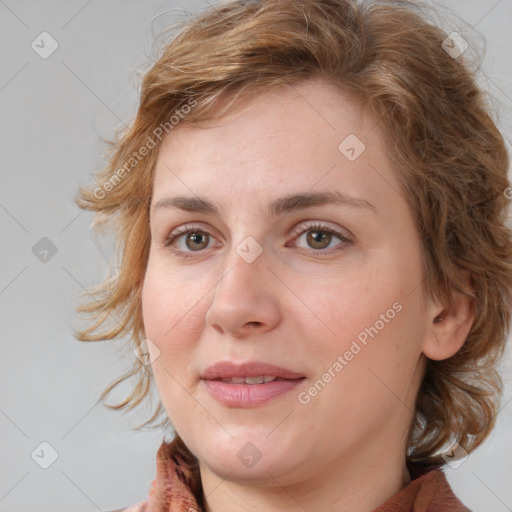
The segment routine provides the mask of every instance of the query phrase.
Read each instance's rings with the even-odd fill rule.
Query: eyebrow
[[[354,197],[335,191],[323,191],[321,192],[307,192],[290,194],[274,200],[269,204],[268,211],[273,216],[278,216],[286,212],[331,204],[347,206],[359,209],[367,209],[377,215],[380,213],[376,207],[364,199]],[[209,214],[221,216],[221,212],[217,206],[207,199],[196,196],[177,196],[161,199],[153,205],[153,210],[164,208],[178,208],[190,212]]]

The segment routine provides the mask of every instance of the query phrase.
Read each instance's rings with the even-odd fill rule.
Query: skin
[[[370,512],[386,501],[410,482],[405,463],[408,432],[427,356],[437,360],[452,356],[462,345],[474,320],[468,300],[455,294],[452,307],[425,301],[421,293],[422,273],[420,242],[411,211],[401,195],[377,121],[329,83],[316,79],[274,90],[212,126],[180,125],[162,142],[155,171],[150,223],[152,239],[142,297],[145,332],[160,352],[150,346],[156,385],[171,422],[199,462],[208,512],[272,510],[278,512],[305,510]],[[301,373],[307,378],[293,391],[251,408],[228,407],[212,399],[199,375],[210,364],[229,360],[234,362],[263,361]],[[369,201],[377,210],[334,204],[307,207],[274,217],[267,212],[268,203],[289,193],[336,191]],[[297,397],[305,392],[349,350],[354,340],[397,303],[402,307],[356,355],[305,405]],[[153,208],[162,199],[179,195],[206,197],[220,209],[219,215],[186,211],[173,207]],[[337,147],[350,134],[356,134],[367,149],[354,161],[349,161]],[[315,221],[351,239],[348,244],[335,236],[319,245],[310,245]],[[236,250],[247,237],[253,237],[264,251],[250,264]],[[189,224],[210,237],[188,240],[183,233],[168,247],[164,243],[174,229]],[[249,441],[257,448],[262,458],[250,468],[242,464],[236,454]]]

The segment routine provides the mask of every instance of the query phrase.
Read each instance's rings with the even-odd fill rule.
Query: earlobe
[[[443,360],[451,357],[458,352],[466,340],[474,321],[474,302],[472,298],[459,292],[452,293],[452,304],[445,307],[440,311],[438,307],[431,316],[430,325],[428,325],[423,345],[423,352],[426,357],[433,360]]]

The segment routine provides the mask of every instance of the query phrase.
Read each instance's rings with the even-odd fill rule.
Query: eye
[[[319,223],[314,223],[307,225],[302,224],[294,230],[293,234],[297,235],[293,240],[294,242],[304,240],[304,244],[295,244],[314,255],[320,255],[327,254],[346,249],[353,241],[345,235],[338,231],[326,225]],[[199,253],[212,246],[212,241],[216,239],[207,231],[197,225],[184,225],[176,229],[168,236],[164,242],[165,247],[172,247],[173,251],[177,254],[184,257],[190,257],[195,255],[191,253]]]
[[[341,245],[344,250],[347,245],[352,243],[351,239],[339,232],[327,226],[320,223],[315,223],[307,226],[301,225],[296,232],[300,234],[293,240],[304,240],[306,247],[302,247],[309,250],[315,254],[323,254],[327,252],[334,252],[329,249],[337,248]],[[332,245],[337,240],[340,242]]]
[[[165,248],[172,245],[175,247],[175,251],[180,253],[195,252],[199,252],[209,247],[213,238],[209,233],[198,226],[190,225],[184,225],[172,232],[167,238],[164,243]]]

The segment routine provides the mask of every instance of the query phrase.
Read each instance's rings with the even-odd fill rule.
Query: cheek
[[[177,356],[185,350],[189,350],[204,328],[206,313],[206,302],[205,291],[198,282],[188,286],[183,282],[177,282],[170,277],[170,272],[160,271],[156,265],[148,264],[142,292],[142,313],[145,332],[146,337],[153,341],[160,350],[164,360],[169,356]],[[169,360],[176,362],[180,360],[174,357]]]
[[[182,430],[183,417],[199,417],[198,413],[188,391],[194,383],[195,376],[190,369],[190,362],[204,324],[204,316],[201,311],[202,303],[184,286],[171,281],[163,272],[157,272],[155,267],[148,265],[142,293],[142,310],[145,334],[148,339],[156,346],[155,353],[157,357],[152,356],[152,369],[158,393],[172,423],[178,430]],[[186,411],[186,414],[176,414],[176,411]]]
[[[316,325],[315,330],[323,329],[329,338],[347,341],[374,324],[378,320],[380,315],[386,313],[400,297],[400,287],[391,279],[383,277],[391,273],[380,270],[355,273],[353,269],[319,283],[306,278],[301,283],[300,291],[297,295],[304,297],[304,303],[310,306],[311,326]],[[395,312],[391,310],[390,317]]]
[[[351,373],[351,380],[367,374],[370,368],[381,371],[393,382],[401,373],[405,379],[415,366],[421,350],[422,330],[424,323],[424,310],[419,286],[412,294],[416,282],[413,277],[419,269],[408,267],[398,258],[393,265],[384,265],[385,258],[379,258],[380,265],[358,272],[346,272],[332,280],[324,282],[323,286],[312,286],[309,280],[305,279],[300,283],[302,296],[306,297],[314,314],[309,312],[302,326],[304,332],[309,332],[313,341],[323,339],[323,343],[315,343],[315,353],[320,354],[324,372],[333,365],[339,356],[343,357],[343,374]]]

